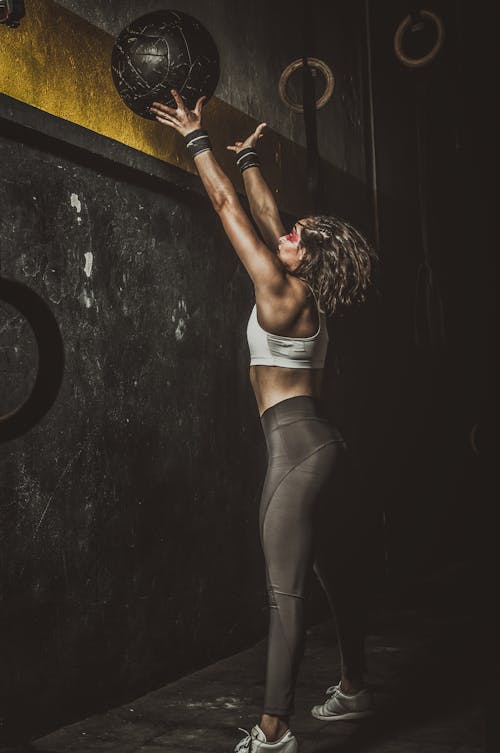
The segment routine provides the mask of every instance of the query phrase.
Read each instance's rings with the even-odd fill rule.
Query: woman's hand
[[[232,145],[227,146],[227,149],[235,152],[238,154],[243,148],[250,147],[254,147],[259,139],[263,136],[263,132],[267,124],[262,122],[251,135],[247,137],[246,141],[237,141]]]
[[[154,102],[150,110],[155,115],[158,122],[170,126],[183,136],[197,129],[201,128],[201,111],[203,102],[207,96],[202,96],[198,99],[194,110],[189,110],[179,94],[176,90],[172,89],[171,93],[175,100],[177,105],[176,109],[167,106],[159,102]]]

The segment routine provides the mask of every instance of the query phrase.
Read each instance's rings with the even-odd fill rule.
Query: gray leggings
[[[346,446],[341,434],[322,417],[316,400],[308,395],[284,400],[265,411],[261,418],[268,451],[268,465],[260,505],[260,533],[265,559],[270,611],[264,713],[280,716],[288,716],[293,713],[296,678],[304,647],[304,594],[309,573],[312,566],[327,595],[331,607],[335,612],[342,661],[356,672],[362,671],[362,638],[353,614],[346,614],[346,621],[340,620],[334,595],[335,586],[330,577],[333,543],[333,530],[322,536],[321,506],[317,502]]]

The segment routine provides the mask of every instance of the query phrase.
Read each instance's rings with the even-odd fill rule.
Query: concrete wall
[[[259,555],[255,533],[260,440],[257,416],[248,388],[244,331],[251,300],[250,286],[207,203],[181,204],[165,187],[156,190],[68,160],[38,147],[3,139],[0,146],[3,164],[2,197],[5,224],[0,243],[3,275],[26,282],[49,302],[58,319],[66,350],[66,374],[56,404],[41,423],[24,436],[2,447],[2,583],[4,599],[4,678],[15,679],[10,694],[36,698],[43,708],[63,712],[67,704],[98,702],[101,693],[118,693],[143,681],[157,682],[200,664],[257,636],[262,629],[262,616],[248,625],[248,610],[259,604]],[[29,387],[32,360],[22,351],[22,338],[4,379],[3,412]],[[10,309],[3,318],[2,329],[25,332],[20,315]]]
[[[44,419],[25,435],[0,447],[1,476],[2,713],[30,728],[47,728],[130,697],[240,648],[265,635],[267,611],[257,520],[258,496],[264,468],[264,449],[259,421],[248,381],[248,353],[243,333],[252,303],[252,288],[208,201],[192,190],[192,178],[158,173],[132,149],[118,159],[117,145],[95,135],[28,107],[3,100],[0,122],[1,206],[0,258],[2,274],[26,284],[46,301],[57,319],[65,345],[66,369],[58,399]],[[302,117],[287,112],[277,97],[277,83],[282,67],[301,54],[296,13],[270,3],[249,12],[248,5],[187,3],[181,8],[198,16],[210,28],[224,57],[218,95],[303,144]],[[337,166],[337,191],[328,200],[367,225],[360,59],[361,29],[339,9],[336,23],[327,29],[317,14],[319,54],[332,64],[341,59],[336,97],[319,115],[320,151]],[[369,373],[361,367],[370,359],[369,332],[357,318],[359,339],[353,339],[340,322],[334,332],[326,382],[330,392],[330,411],[354,446],[367,393],[361,386]],[[14,308],[2,304],[1,330],[9,360],[2,374],[1,411],[12,409],[29,388],[36,364],[35,346],[26,323]],[[114,33],[128,20],[162,3],[65,3]],[[315,594],[310,618],[326,612]]]

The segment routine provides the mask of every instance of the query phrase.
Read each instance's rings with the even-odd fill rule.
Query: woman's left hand
[[[264,122],[257,126],[254,132],[243,141],[237,141],[232,145],[228,145],[226,148],[233,151],[237,154],[243,149],[247,147],[255,147],[259,139],[262,138],[264,129],[267,127],[267,123]]]
[[[201,128],[201,109],[206,96],[201,96],[197,101],[194,110],[189,110],[179,94],[176,90],[172,89],[171,93],[175,100],[177,105],[176,109],[167,106],[159,102],[154,102],[150,110],[155,115],[158,122],[170,126],[183,136],[197,129]]]

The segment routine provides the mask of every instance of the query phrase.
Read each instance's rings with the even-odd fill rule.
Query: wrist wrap
[[[203,129],[197,129],[184,136],[184,142],[189,152],[193,158],[197,155],[212,148],[207,131]]]
[[[253,147],[246,147],[239,152],[237,156],[237,161],[236,163],[239,168],[242,174],[245,170],[251,167],[260,167],[260,161],[256,151]]]

